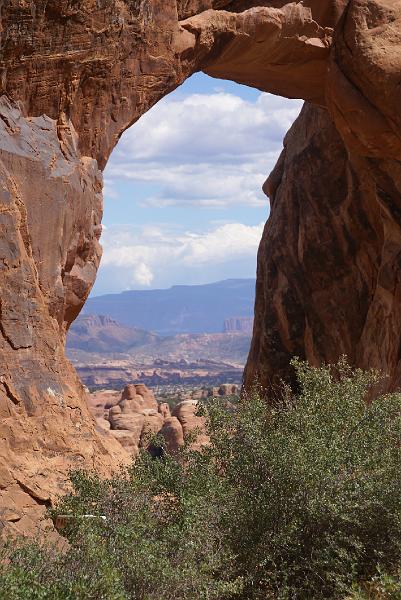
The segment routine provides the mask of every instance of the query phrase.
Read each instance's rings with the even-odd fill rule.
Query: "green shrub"
[[[379,562],[384,569],[392,569],[400,556],[401,530],[401,475],[400,462],[401,420],[400,415],[401,397],[397,395],[382,397],[367,405],[366,394],[379,377],[374,373],[352,372],[343,360],[335,369],[327,367],[314,369],[301,362],[295,362],[301,392],[295,400],[289,395],[276,405],[268,408],[256,395],[241,406],[237,414],[215,416],[216,408],[211,410],[214,457],[224,474],[224,484],[230,497],[225,507],[229,512],[224,528],[227,543],[237,550],[237,572],[244,580],[243,598],[343,598],[353,579],[368,578],[373,575]]]
[[[379,378],[376,373],[350,369],[344,361],[335,366],[316,369],[294,360],[301,390],[295,399],[287,389],[270,406],[255,393],[230,405],[223,399],[204,402],[200,411],[206,416],[211,445],[198,453],[185,448],[179,456],[154,461],[144,452],[130,469],[107,482],[92,474],[76,473],[72,475],[74,493],[61,500],[56,512],[75,516],[66,533],[71,546],[64,553],[31,545],[4,549],[0,567],[0,596],[15,600],[26,599],[189,600],[216,599],[223,600],[310,600],[346,598],[356,600],[401,598],[400,579],[397,575],[401,556],[401,395],[393,394],[367,402],[367,395]],[[106,516],[106,521],[78,518],[87,513]]]
[[[400,573],[391,575],[388,575],[379,571],[377,575],[368,582],[355,584],[354,589],[347,598],[346,600],[401,600],[401,580]]]

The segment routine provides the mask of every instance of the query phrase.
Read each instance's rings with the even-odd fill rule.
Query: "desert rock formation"
[[[289,97],[301,97],[309,102],[287,137],[284,153],[265,187],[273,205],[259,253],[254,337],[245,377],[248,384],[257,376],[267,387],[275,377],[289,374],[289,359],[294,352],[316,363],[347,351],[355,365],[384,368],[398,384],[401,323],[400,223],[401,151],[400,122],[401,2],[397,0],[306,0],[302,2],[239,0],[4,0],[1,12],[0,195],[0,333],[0,404],[1,408],[0,501],[4,522],[25,532],[64,485],[69,467],[90,466],[107,472],[128,454],[113,438],[91,422],[81,385],[64,356],[65,333],[85,302],[93,283],[100,258],[102,169],[123,131],[188,76],[198,70]]]
[[[252,333],[253,325],[254,320],[253,317],[232,317],[224,321],[224,325],[223,329],[225,333],[236,332],[248,333]]]
[[[123,352],[134,347],[158,342],[159,338],[156,334],[133,327],[125,326],[108,316],[102,315],[82,315],[74,322],[68,332],[67,347],[87,351],[94,351],[101,353]]]
[[[341,354],[347,354],[352,364],[365,368],[378,368],[389,375],[387,387],[395,390],[401,383],[400,359],[401,313],[400,263],[401,135],[396,99],[399,95],[399,76],[401,69],[401,3],[369,0],[348,1],[346,10],[334,34],[327,74],[325,93],[327,110],[307,104],[286,137],[284,150],[275,169],[266,182],[264,189],[272,204],[271,216],[266,226],[259,251],[254,336],[246,370],[246,382],[249,386],[256,376],[266,388],[280,377],[290,378],[289,361],[293,354],[306,358],[313,364],[336,361]]]
[[[88,394],[88,406],[95,420],[99,431],[105,432],[120,443],[130,456],[135,458],[139,453],[140,449],[149,447],[155,435],[160,434],[165,440],[165,450],[174,453],[184,445],[185,440],[191,441],[193,449],[199,449],[209,441],[205,433],[205,419],[197,415],[198,401],[193,399],[183,401],[178,403],[171,414],[169,405],[165,403],[158,403],[152,391],[142,384],[127,384],[121,393],[104,390]],[[231,390],[237,386],[221,386],[221,396],[227,390]]]

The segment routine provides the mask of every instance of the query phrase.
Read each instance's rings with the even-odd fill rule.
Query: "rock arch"
[[[249,385],[256,374],[266,386],[276,377],[289,375],[289,357],[295,353],[314,362],[334,360],[345,351],[356,365],[381,367],[390,372],[393,386],[398,383],[401,317],[400,232],[401,141],[400,134],[401,1],[380,0],[270,0],[5,0],[1,5],[0,194],[0,520],[24,532],[33,527],[43,509],[64,487],[68,468],[89,465],[106,473],[125,457],[120,448],[94,428],[87,411],[81,385],[64,355],[65,333],[90,293],[101,255],[99,242],[102,207],[102,170],[121,133],[155,103],[197,70],[286,96],[304,98],[308,103],[286,138],[284,153],[264,186],[273,206],[259,252],[255,330],[245,378]]]

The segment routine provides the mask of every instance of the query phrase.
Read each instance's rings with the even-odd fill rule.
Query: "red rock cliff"
[[[336,361],[341,354],[346,354],[353,364],[366,368],[379,368],[389,375],[387,389],[395,389],[401,384],[401,265],[400,261],[401,241],[401,135],[399,110],[401,61],[401,2],[354,0],[349,3],[335,30],[326,78],[325,101],[328,111],[307,105],[286,137],[284,150],[264,189],[272,204],[271,216],[266,226],[259,252],[254,337],[245,375],[248,386],[257,377],[266,388],[280,377],[291,378],[289,360],[294,354],[306,358],[313,364]]]
[[[248,384],[256,376],[267,386],[275,376],[288,375],[290,355],[296,353],[313,361],[335,360],[344,350],[357,365],[382,367],[397,378],[401,321],[400,284],[400,123],[399,106],[401,2],[385,0],[306,0],[302,2],[236,0],[7,0],[1,4],[0,63],[1,72],[0,127],[0,359],[0,520],[27,532],[41,511],[65,485],[66,473],[71,466],[91,466],[107,472],[127,454],[95,428],[85,405],[84,393],[64,354],[65,333],[85,302],[94,280],[101,255],[99,243],[102,202],[102,171],[123,130],[194,71],[200,70],[275,93],[310,101],[286,139],[285,151],[265,187],[273,205],[259,254],[254,340],[246,372]]]

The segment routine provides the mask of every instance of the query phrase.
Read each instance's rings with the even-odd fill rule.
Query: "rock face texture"
[[[73,136],[61,139],[56,121],[46,116],[25,118],[18,106],[2,96],[0,103],[0,424],[1,431],[0,460],[0,520],[3,525],[10,522],[7,515],[12,514],[12,528],[24,532],[30,530],[48,505],[66,488],[66,469],[87,465],[108,473],[113,461],[125,460],[120,446],[96,433],[87,410],[83,388],[70,365],[64,357],[63,338],[65,328],[78,313],[94,281],[101,253],[98,241],[102,211],[101,176],[94,159],[80,157]]]
[[[272,211],[264,232],[259,251],[254,335],[246,371],[247,384],[251,384],[256,377],[266,387],[289,375],[289,360],[291,356],[305,357],[313,364],[336,361],[341,354],[345,354],[353,364],[382,366],[376,361],[365,360],[367,347],[363,337],[367,329],[372,331],[372,325],[367,319],[377,283],[383,241],[379,206],[366,186],[368,179],[362,177],[352,166],[342,140],[326,110],[306,105],[285,139],[285,148],[275,169],[265,184],[265,190],[271,199]]]
[[[400,286],[401,214],[401,132],[396,98],[400,98],[399,76],[401,71],[401,3],[369,0],[350,1],[334,33],[326,79],[326,111],[311,105],[305,107],[285,140],[285,149],[264,188],[272,203],[271,216],[266,226],[259,252],[254,335],[245,375],[249,387],[256,377],[267,388],[281,377],[291,380],[290,357],[296,355],[306,358],[313,364],[336,360],[345,353],[353,364],[366,368],[376,367],[388,374],[387,389],[397,389],[401,383],[401,290]]]
[[[316,363],[347,353],[355,364],[382,368],[391,375],[390,386],[399,384],[401,317],[400,258],[401,228],[401,117],[399,112],[401,59],[401,2],[397,0],[271,0],[4,0],[1,5],[0,54],[0,409],[1,413],[0,476],[0,522],[27,532],[44,508],[64,486],[69,467],[92,466],[107,472],[129,455],[118,442],[90,420],[82,387],[64,356],[65,333],[87,299],[100,259],[101,171],[123,131],[156,102],[197,70],[287,96],[304,98],[309,103],[287,137],[282,158],[265,186],[273,207],[259,253],[254,338],[244,380],[250,386],[256,375],[266,388],[279,376],[291,376],[289,361],[294,352]]]

